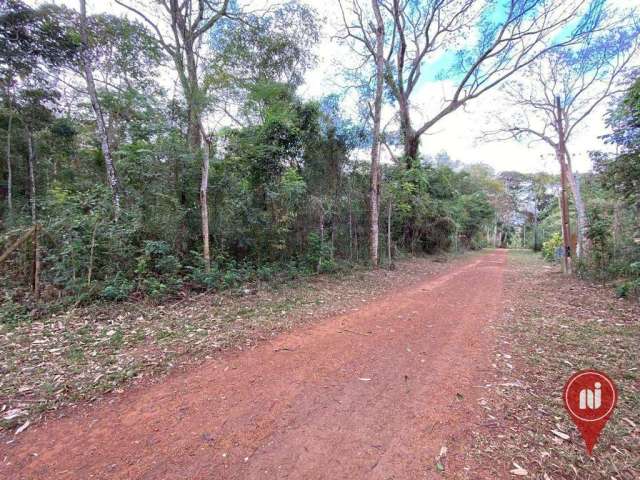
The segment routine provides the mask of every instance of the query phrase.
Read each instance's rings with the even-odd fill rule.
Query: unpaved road
[[[17,436],[15,443],[0,446],[0,478],[23,479],[406,479],[437,478],[435,458],[445,444],[452,453],[463,451],[475,419],[479,385],[490,367],[489,353],[493,336],[487,325],[501,313],[505,251],[494,251],[455,265],[449,270],[406,289],[391,292],[370,303],[354,305],[351,313],[330,318],[262,343],[250,351],[225,354],[187,372],[170,375],[164,382],[141,388],[135,388],[108,401],[38,425]],[[454,457],[445,459],[447,477],[463,466]]]

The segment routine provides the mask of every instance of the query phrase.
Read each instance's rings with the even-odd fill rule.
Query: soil
[[[25,479],[413,479],[450,477],[463,468],[462,459],[478,414],[479,385],[490,371],[494,334],[491,325],[502,313],[506,251],[496,250],[453,265],[449,270],[413,285],[391,291],[365,303],[352,305],[351,311],[304,326],[240,352],[226,352],[198,367],[169,375],[163,382],[132,388],[97,405],[87,405],[69,411],[66,417],[46,420],[15,436],[11,444],[0,445],[0,478]]]

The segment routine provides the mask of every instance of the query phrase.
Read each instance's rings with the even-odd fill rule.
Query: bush
[[[198,287],[208,289],[218,289],[222,283],[222,273],[218,268],[218,266],[215,262],[211,267],[210,271],[206,272],[203,266],[187,267],[191,272],[189,276],[192,282]]]
[[[10,325],[14,325],[29,320],[30,317],[27,308],[23,305],[15,302],[8,295],[0,305],[0,323]]]
[[[120,273],[117,273],[115,277],[106,283],[102,291],[101,296],[105,299],[113,301],[121,301],[126,299],[134,289],[134,282],[129,280]]]
[[[555,233],[551,238],[543,243],[542,250],[542,254],[544,258],[548,261],[552,262],[556,260],[556,253],[557,249],[563,245],[562,235],[559,233]]]
[[[317,233],[313,232],[308,235],[308,251],[305,257],[305,262],[309,270],[321,273],[331,272],[335,271],[336,266],[334,261],[332,258],[332,250],[331,246],[328,242],[324,242]]]
[[[155,262],[155,268],[158,273],[165,275],[174,275],[178,274],[182,267],[182,266],[178,259],[173,255],[167,255],[162,257]]]
[[[616,293],[619,297],[623,298],[627,298],[632,296],[636,296],[640,294],[640,279],[633,280],[627,281],[619,285],[616,289]]]
[[[141,285],[142,291],[147,295],[154,299],[158,299],[166,295],[169,291],[169,287],[158,279],[154,277],[149,277],[142,280]]]
[[[257,268],[256,272],[257,278],[263,281],[268,281],[272,279],[274,274],[274,270],[275,269],[270,266],[267,265],[263,265]]]
[[[640,262],[634,262],[629,265],[629,269],[631,273],[635,278],[630,279],[626,281],[617,287],[616,292],[620,297],[640,296]]]

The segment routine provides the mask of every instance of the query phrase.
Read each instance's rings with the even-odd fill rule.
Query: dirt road
[[[439,477],[434,461],[443,446],[449,446],[449,456],[444,462],[447,475],[462,467],[454,455],[465,448],[477,409],[478,386],[490,365],[489,352],[493,338],[487,324],[500,314],[506,253],[497,250],[458,264],[448,271],[402,291],[393,291],[373,302],[354,305],[351,313],[331,318],[260,344],[248,352],[227,353],[189,372],[171,375],[163,383],[131,390],[97,406],[84,408],[62,419],[47,421],[19,435],[13,444],[0,446],[0,478],[51,479],[414,479]]]

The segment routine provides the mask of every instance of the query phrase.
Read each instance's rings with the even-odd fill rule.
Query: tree
[[[586,8],[586,0],[569,1],[511,0],[503,4],[488,2],[481,5],[471,0],[386,0],[380,2],[390,34],[386,36],[385,77],[388,88],[397,105],[403,154],[408,168],[416,161],[421,136],[445,117],[501,83],[546,53],[575,43],[587,37],[598,14],[598,8]],[[423,72],[428,72],[432,77],[450,81],[453,87],[448,98],[442,100],[432,116],[416,125],[411,102],[419,87],[424,85]],[[584,17],[574,29],[567,25],[584,13]],[[439,55],[444,55],[445,62],[435,63]],[[478,38],[470,44],[465,44],[465,38]],[[453,54],[451,45],[463,45]],[[443,68],[437,68],[443,63],[447,65]]]
[[[173,60],[187,105],[187,139],[193,156],[201,155],[202,159],[202,171],[200,187],[200,201],[202,230],[203,256],[206,270],[210,269],[210,250],[208,204],[209,139],[205,148],[206,154],[202,155],[202,140],[207,134],[203,120],[203,113],[205,108],[208,91],[207,85],[200,82],[201,50],[205,48],[204,36],[222,19],[228,15],[229,0],[198,0],[188,0],[180,2],[176,0],[162,1],[155,2],[165,16],[165,25],[155,21],[141,10],[120,0],[116,0],[117,3],[135,14],[149,26],[155,34],[155,39],[170,56]],[[172,33],[168,36],[162,33],[165,28]]]
[[[626,87],[621,81],[632,70],[640,44],[640,24],[632,11],[623,13],[602,11],[598,30],[579,45],[546,53],[540,60],[524,69],[527,79],[533,79],[532,85],[526,80],[513,82],[504,89],[509,100],[518,110],[515,116],[509,119],[502,118],[500,114],[495,115],[501,124],[499,129],[487,133],[490,139],[516,138],[521,139],[528,138],[543,141],[553,149],[559,162],[566,155],[566,176],[573,195],[577,216],[578,257],[586,250],[587,215],[578,180],[572,170],[570,148],[561,146],[570,144],[572,136],[590,117],[597,107],[608,99],[625,91]],[[556,103],[559,97],[560,117]]]
[[[619,103],[607,116],[607,123],[613,132],[605,137],[608,142],[616,144],[619,150],[619,154],[613,156],[595,152],[591,155],[595,165],[595,169],[600,173],[604,186],[617,194],[626,203],[635,207],[636,213],[636,222],[634,235],[636,242],[640,243],[640,79],[634,71],[636,78]]]
[[[553,177],[546,173],[540,172],[530,176],[531,180],[531,184],[529,198],[531,202],[533,222],[534,236],[533,247],[534,251],[539,251],[542,247],[542,240],[539,233],[539,223],[547,211],[553,200],[553,196],[551,193],[551,187],[553,183]]]
[[[17,0],[8,0],[0,15],[0,86],[5,97],[8,115],[6,155],[7,183],[7,210],[11,217],[13,209],[13,172],[11,158],[11,143],[15,104],[15,89],[20,87],[20,83],[33,76],[40,76],[42,69],[56,70],[73,56],[77,46],[68,31],[57,19],[54,14],[54,10],[47,5],[34,9]]]
[[[244,126],[255,123],[255,119],[247,117],[241,108],[253,86],[260,83],[269,82],[288,85],[295,88],[302,84],[306,72],[315,62],[316,58],[313,52],[313,46],[319,39],[318,21],[316,12],[308,6],[295,2],[287,2],[260,13],[242,13],[242,22],[234,18],[225,17],[210,31],[209,40],[211,49],[205,64],[205,82],[211,85],[211,107],[223,114],[237,126]]]
[[[375,16],[376,21],[375,32],[375,62],[376,66],[375,85],[375,95],[373,101],[373,131],[372,136],[371,159],[370,210],[370,258],[371,262],[374,267],[378,265],[379,217],[380,179],[380,145],[382,98],[384,77],[384,39],[385,35],[384,24],[378,3],[378,0],[372,0],[372,6]]]
[[[81,49],[80,59],[92,107],[95,115],[98,133],[100,139],[102,152],[104,159],[107,175],[108,184],[111,191],[115,218],[117,219],[120,213],[120,183],[115,169],[104,117],[98,98],[94,79],[88,56],[86,52],[88,47],[87,19],[86,12],[86,0],[80,0],[80,33],[82,46]]]
[[[372,123],[371,150],[370,156],[371,162],[369,200],[369,252],[371,264],[376,267],[379,261],[378,245],[379,241],[379,209],[380,187],[380,168],[381,120],[384,80],[385,54],[384,50],[385,34],[385,26],[380,7],[380,0],[371,0],[371,8],[374,18],[365,20],[363,11],[357,0],[352,1],[352,11],[357,19],[352,23],[348,21],[341,0],[339,3],[343,16],[345,32],[345,38],[361,45],[365,50],[364,58],[370,58],[374,65],[373,97],[369,104],[369,113]]]

